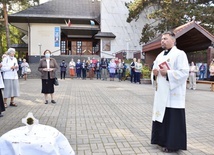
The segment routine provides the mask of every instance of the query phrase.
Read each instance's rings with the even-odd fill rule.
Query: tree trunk
[[[9,32],[10,34],[9,29],[8,18],[7,7],[6,3],[3,3],[3,5],[4,17],[6,32],[6,36],[7,44],[7,48],[9,48],[11,43],[10,42],[10,37]]]
[[[3,48],[2,39],[2,35],[0,35],[0,53],[2,56],[3,52]]]

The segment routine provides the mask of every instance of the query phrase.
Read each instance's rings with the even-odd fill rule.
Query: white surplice
[[[167,72],[168,77],[169,81],[166,80],[166,76],[162,76],[159,71],[158,77],[157,75],[156,80],[155,82],[152,77],[152,82],[155,87],[155,95],[154,100],[153,113],[152,120],[155,121],[162,122],[164,117],[166,107],[175,108],[181,108],[181,109],[185,108],[185,103],[186,85],[186,81],[188,77],[189,73],[189,66],[187,57],[185,52],[180,50],[179,50],[175,45],[167,55],[164,55],[164,51],[163,51],[159,54],[154,62],[153,69],[160,69],[159,65],[164,62],[166,62],[170,69]]]

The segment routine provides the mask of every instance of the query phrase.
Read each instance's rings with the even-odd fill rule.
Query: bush
[[[126,69],[126,75],[124,76],[129,77],[130,77],[130,73],[129,69]]]
[[[150,79],[151,75],[151,71],[149,65],[145,64],[144,66],[143,64],[142,73],[141,71],[143,79]]]

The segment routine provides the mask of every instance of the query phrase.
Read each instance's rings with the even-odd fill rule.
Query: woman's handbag
[[[60,85],[59,84],[59,82],[56,75],[56,71],[55,73],[54,84],[56,86]]]
[[[26,73],[29,74],[31,73],[31,70],[28,66],[26,69]]]
[[[59,84],[57,77],[55,77],[54,81],[54,85],[56,86],[60,85]]]

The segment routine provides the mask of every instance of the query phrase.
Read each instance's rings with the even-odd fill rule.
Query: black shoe
[[[17,107],[17,104],[13,102],[10,102],[10,106]]]
[[[3,117],[3,114],[0,114],[0,117]]]
[[[45,104],[48,104],[48,100],[47,101],[46,99]]]
[[[55,100],[51,100],[51,103],[55,104],[57,102]]]
[[[178,152],[178,150],[177,149],[173,149],[163,148],[162,151],[168,153]]]

